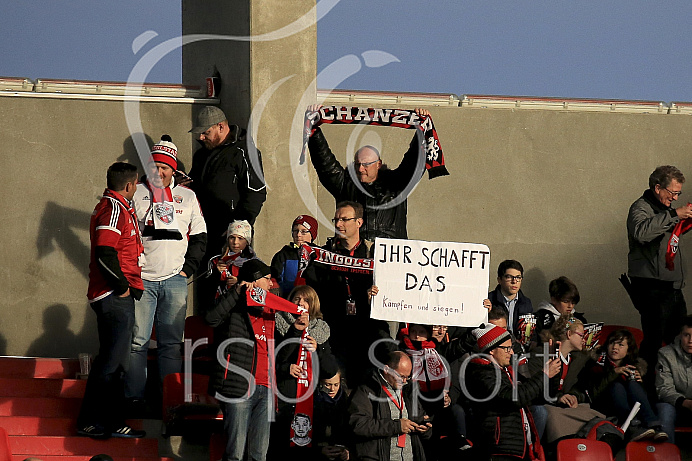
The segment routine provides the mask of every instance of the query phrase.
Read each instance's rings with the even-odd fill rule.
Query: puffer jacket
[[[205,320],[208,324],[215,328],[214,333],[215,351],[222,342],[230,338],[249,340],[252,344],[245,342],[234,342],[225,347],[223,356],[227,358],[228,363],[223,366],[217,362],[208,387],[210,395],[214,396],[216,392],[227,398],[235,398],[248,395],[249,389],[249,381],[243,374],[256,375],[257,351],[254,333],[249,315],[251,309],[255,310],[256,316],[262,312],[258,308],[248,307],[244,291],[241,296],[234,290],[229,290],[219,298],[214,308],[206,313]],[[268,338],[273,335],[274,325],[272,325],[267,334]]]
[[[543,394],[543,373],[539,373],[521,383],[516,390],[516,398],[513,398],[513,386],[507,371],[500,369],[496,364],[484,359],[472,359],[466,370],[465,381],[470,395],[474,397],[472,401],[475,422],[478,426],[480,440],[478,446],[488,455],[499,455],[516,456],[522,459],[527,455],[528,447],[522,412],[526,415],[531,427],[534,451],[541,452],[540,444],[536,444],[537,436],[529,406]],[[483,401],[492,395],[499,376],[501,384],[490,401]]]
[[[674,208],[664,206],[654,195],[651,190],[647,190],[630,207],[627,220],[627,226],[629,247],[628,260],[628,276],[633,277],[650,278],[674,283],[674,288],[682,288],[683,282],[683,263],[681,251],[682,239],[679,243],[673,271],[668,270],[665,265],[665,257],[668,243],[673,229],[679,220]]]
[[[656,366],[655,379],[655,385],[658,397],[660,401],[674,405],[679,409],[685,399],[692,399],[692,355],[684,352],[681,347],[680,343],[681,337],[677,336],[673,343],[661,348],[658,353],[658,361]]]
[[[346,200],[357,202],[364,206],[364,223],[360,230],[360,237],[372,241],[377,237],[407,239],[407,197],[413,187],[421,178],[425,170],[424,164],[418,165],[418,143],[415,135],[399,166],[393,170],[382,167],[379,171],[377,180],[370,184],[356,183],[347,170],[338,161],[330,149],[320,128],[316,128],[309,141],[310,156],[321,183],[334,197],[337,203]],[[375,208],[399,199],[403,198],[400,203],[380,209]],[[404,192],[405,197],[399,197]]]

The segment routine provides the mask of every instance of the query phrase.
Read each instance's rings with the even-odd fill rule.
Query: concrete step
[[[41,461],[89,461],[92,456],[90,455],[69,455],[57,456],[45,455],[41,457]],[[153,457],[131,456],[112,456],[114,461],[176,461],[175,458],[163,457],[157,458]],[[23,461],[26,457],[22,455],[12,455],[12,461]]]
[[[72,398],[51,398],[29,397],[2,397],[0,400],[0,416],[32,416],[77,418],[81,404],[82,399]]]
[[[60,436],[67,437],[76,435],[76,418],[54,417],[20,416],[0,416],[0,427],[4,428],[9,435],[40,436]],[[143,424],[142,420],[128,420],[127,424],[135,429],[139,430],[143,429]]]
[[[135,439],[113,438],[106,440],[95,440],[87,437],[33,436],[21,436],[9,435],[10,449],[13,455],[27,457],[33,456],[45,459],[44,456],[86,455],[91,456],[101,453],[108,454],[113,457],[132,457],[159,458],[158,451],[158,440],[148,438]]]
[[[74,379],[77,373],[80,371],[78,359],[32,358],[34,357],[9,357],[5,356],[0,358],[0,375],[4,378],[43,378]]]
[[[6,378],[4,377],[0,379],[0,397],[40,397],[63,398],[82,398],[86,387],[86,380],[68,379],[60,379],[46,378],[42,379],[28,378]]]

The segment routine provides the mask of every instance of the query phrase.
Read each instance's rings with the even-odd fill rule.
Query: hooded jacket
[[[685,399],[692,399],[692,355],[684,352],[681,346],[681,337],[680,335],[675,338],[674,342],[660,349],[658,353],[658,362],[656,366],[655,381],[655,385],[658,397],[660,401],[673,405],[679,410],[682,404]]]

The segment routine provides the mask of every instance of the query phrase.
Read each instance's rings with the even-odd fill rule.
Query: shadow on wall
[[[534,267],[524,272],[524,278],[522,284],[522,290],[531,300],[535,312],[537,310],[537,306],[543,301],[549,299],[548,288],[548,282],[544,273],[539,269]]]
[[[47,202],[42,216],[36,243],[39,260],[56,250],[56,244],[74,267],[86,278],[88,277],[88,267],[90,250],[80,239],[73,229],[88,229],[91,214],[83,211],[64,207],[54,202]]]
[[[45,356],[48,354],[53,357],[62,357],[75,358],[78,356],[80,344],[76,335],[68,328],[71,318],[71,314],[69,308],[63,304],[53,304],[45,309],[43,313],[43,334],[38,338],[32,342],[27,351],[27,356]]]

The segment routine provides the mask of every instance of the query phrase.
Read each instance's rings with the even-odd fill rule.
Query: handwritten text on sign
[[[384,320],[429,324],[476,326],[487,320],[487,311],[482,304],[488,293],[490,254],[488,247],[482,244],[391,239],[376,238],[375,253],[374,277],[380,293],[372,298],[371,317]]]

